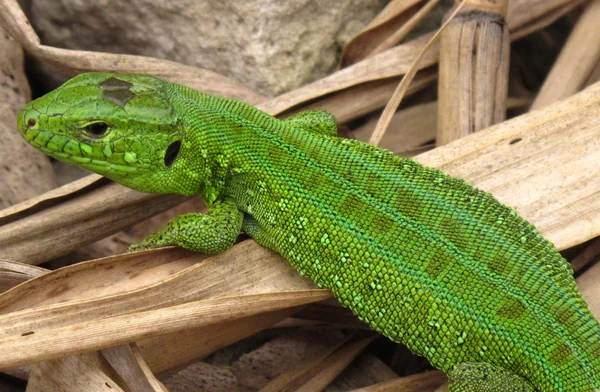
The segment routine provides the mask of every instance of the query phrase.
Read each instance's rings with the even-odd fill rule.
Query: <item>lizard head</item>
[[[73,78],[55,90],[27,104],[18,115],[18,127],[24,139],[38,149],[57,159],[103,175],[133,189],[144,192],[193,194],[199,186],[188,178],[177,178],[185,175],[186,162],[183,152],[183,129],[167,93],[168,83],[154,77],[142,75],[125,75],[102,73],[86,73]],[[181,165],[183,170],[172,170]]]

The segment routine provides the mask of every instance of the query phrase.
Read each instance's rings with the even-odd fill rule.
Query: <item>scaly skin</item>
[[[212,96],[148,76],[93,73],[78,76],[59,88],[27,105],[19,115],[19,129],[27,141],[51,156],[104,175],[124,185],[143,192],[197,194],[213,206],[208,215],[190,214],[174,219],[169,225],[134,248],[138,249],[174,244],[204,252],[219,252],[231,246],[240,230],[284,256],[300,273],[312,279],[320,287],[331,289],[338,300],[380,333],[422,355],[452,378],[451,391],[499,390],[590,391],[600,387],[600,329],[576,287],[570,266],[534,227],[490,195],[444,173],[361,142],[335,137],[335,120],[325,112],[313,111],[282,121],[240,102]]]

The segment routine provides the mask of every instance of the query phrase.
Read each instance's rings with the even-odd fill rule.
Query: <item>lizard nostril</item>
[[[35,126],[37,122],[35,118],[34,120],[33,118],[28,120],[27,125],[30,129],[31,128]]]

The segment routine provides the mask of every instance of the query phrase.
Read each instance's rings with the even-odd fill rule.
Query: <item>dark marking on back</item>
[[[517,319],[523,316],[526,310],[525,306],[520,300],[516,298],[511,297],[504,301],[497,313],[498,316],[505,319]]]
[[[110,77],[104,81],[99,84],[99,85],[103,91],[103,97],[107,100],[116,104],[123,107],[127,104],[127,102],[136,97],[136,94],[129,89],[134,85],[131,83],[114,77]]]
[[[430,259],[427,263],[425,270],[428,275],[433,279],[437,279],[441,272],[443,272],[448,264],[442,257],[438,257],[434,256],[434,257]]]
[[[368,207],[364,205],[363,201],[353,194],[349,194],[343,201],[340,208],[342,215],[347,217],[351,217],[355,215],[364,213],[363,209]]]
[[[554,365],[559,366],[563,365],[569,361],[572,355],[572,351],[570,345],[563,343],[553,349],[550,353],[550,360]]]
[[[382,213],[377,212],[373,212],[374,216],[372,222],[372,227],[376,232],[381,233],[387,233],[394,228],[395,222],[392,218]]]
[[[496,257],[488,262],[488,267],[490,271],[496,274],[501,276],[505,275],[506,269],[506,268],[508,264],[506,260],[500,257]]]

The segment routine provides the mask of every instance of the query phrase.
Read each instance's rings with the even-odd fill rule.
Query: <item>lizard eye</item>
[[[178,140],[170,144],[167,149],[165,153],[164,160],[166,166],[168,167],[172,165],[178,154],[180,150],[181,145],[181,141]]]
[[[108,130],[109,127],[108,124],[101,122],[97,122],[88,125],[84,128],[85,132],[89,135],[93,137],[98,138],[104,136]]]

